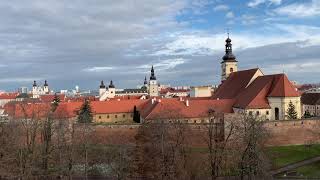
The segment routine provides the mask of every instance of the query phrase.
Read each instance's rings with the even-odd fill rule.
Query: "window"
[[[123,118],[125,118],[125,114],[123,114]]]
[[[275,120],[279,120],[279,108],[275,108]]]
[[[100,119],[101,119],[101,116],[97,117]]]
[[[266,111],[266,115],[269,115],[269,111]]]
[[[230,68],[230,72],[232,73],[233,72],[233,68]]]
[[[253,114],[252,111],[249,111],[249,115],[252,115]]]
[[[256,115],[259,116],[260,114],[260,112],[258,111],[256,111]]]
[[[115,114],[115,118],[118,118],[117,114],[116,116]]]
[[[110,117],[108,114],[107,116],[108,120]]]
[[[195,121],[194,119],[194,123],[197,123],[196,119]]]

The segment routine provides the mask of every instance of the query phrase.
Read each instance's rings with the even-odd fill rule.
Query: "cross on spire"
[[[227,28],[227,33],[229,39],[230,29],[231,28]]]

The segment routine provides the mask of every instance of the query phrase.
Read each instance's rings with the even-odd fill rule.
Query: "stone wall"
[[[269,137],[266,143],[269,146],[277,146],[296,145],[316,143],[320,143],[320,119],[318,120],[296,120],[270,121],[265,123],[265,126],[269,133]],[[100,143],[110,144],[127,145],[135,145],[135,136],[137,133],[140,125],[112,125],[106,126],[102,125],[100,126],[95,126],[95,133],[96,140]],[[188,134],[190,135],[188,138],[190,146],[199,147],[206,147],[206,143],[204,139],[206,131],[206,128],[200,124],[195,124],[190,126]]]
[[[273,121],[267,122],[266,121],[265,126],[269,133],[269,137],[267,141],[267,145],[272,146],[296,145],[301,144],[320,143],[320,118],[319,120],[313,119],[315,120],[295,120]]]

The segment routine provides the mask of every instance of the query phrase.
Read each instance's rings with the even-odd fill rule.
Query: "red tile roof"
[[[139,110],[143,104],[147,102],[147,100],[122,100],[120,101],[94,101],[90,103],[92,108],[92,112],[95,114],[105,114],[122,113],[126,113],[133,112],[134,105]],[[51,107],[51,103],[29,103],[25,104],[21,103],[13,103],[5,107],[5,112],[9,114],[9,116],[19,118],[29,117],[28,118],[34,117],[35,114],[38,118],[42,117],[46,117]],[[75,117],[81,106],[84,102],[61,102],[58,107],[55,114],[60,116],[63,115],[66,117]]]
[[[233,99],[237,97],[239,93],[241,93],[246,87],[247,86],[254,75],[259,69],[257,68],[253,69],[251,69],[242,71],[238,71],[230,74],[230,76],[220,85],[216,91],[213,96],[214,99],[218,98],[221,99]]]
[[[232,106],[235,101],[226,99],[224,100],[189,100],[189,106],[186,105],[186,101],[180,101],[177,99],[160,99],[160,103],[158,99],[153,105],[150,100],[148,103],[147,108],[145,106],[141,113],[142,117],[146,120],[164,119],[168,119],[187,118],[185,119],[192,118],[201,118],[208,117],[208,110],[213,109],[219,112],[229,113],[233,113]]]
[[[271,75],[275,78],[273,78],[273,83],[271,91],[268,96],[271,97],[299,97],[300,95],[300,94],[288,79],[286,75],[284,74],[279,74],[275,75]]]
[[[40,101],[43,102],[52,102],[55,96],[56,95],[41,95],[39,98]],[[64,101],[65,101],[66,97],[64,94],[61,94],[57,95],[59,98],[61,102]]]
[[[272,84],[272,76],[260,76],[252,83],[241,93],[240,93],[236,99],[236,103],[235,103],[234,107],[245,109],[250,109],[252,108],[257,109],[265,109],[270,108],[267,98],[268,93],[270,88]]]
[[[0,95],[0,99],[16,99],[16,97],[20,94],[18,93],[1,93]]]
[[[252,70],[240,71],[231,74],[229,78],[225,81],[222,84],[212,98],[227,99],[235,99],[234,107],[238,108],[247,109],[261,109],[270,108],[269,103],[267,97],[299,97],[300,94],[288,79],[286,75],[284,74],[265,75],[257,77],[248,87],[246,87],[258,69],[250,69]]]

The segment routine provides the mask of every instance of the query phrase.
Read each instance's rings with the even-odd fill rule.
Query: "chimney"
[[[183,101],[183,98],[181,97],[178,98],[180,99],[178,100]]]
[[[189,107],[189,100],[187,98],[186,102],[186,106]]]
[[[153,105],[155,100],[153,98],[151,101]]]

